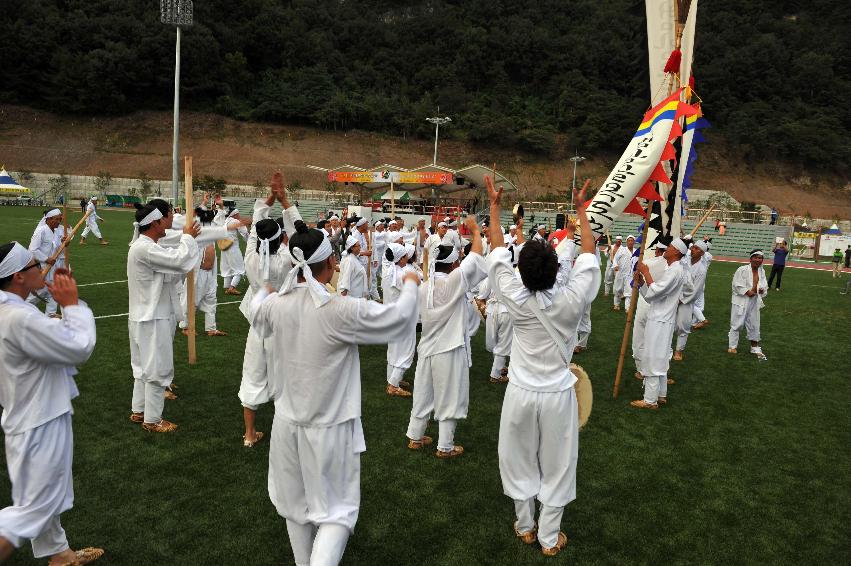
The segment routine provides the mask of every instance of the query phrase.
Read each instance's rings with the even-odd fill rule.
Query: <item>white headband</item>
[[[447,227],[447,226],[446,222],[442,222],[444,221],[438,223],[438,228],[443,227]]]
[[[656,248],[658,250],[663,250],[667,249],[667,245],[663,243],[659,242],[661,243],[657,243]]]
[[[140,227],[148,225],[155,221],[164,218],[161,212],[158,208],[154,208],[152,211],[141,220],[138,223]]]
[[[228,213],[227,217],[230,218],[237,214],[239,214],[239,212],[238,208],[234,208]]]
[[[627,238],[628,241],[630,239],[635,240],[635,237],[633,235],[629,235]]]
[[[333,215],[328,219],[331,220],[340,220],[340,219],[337,215]]]
[[[17,242],[13,242],[13,247],[0,263],[0,278],[5,278],[19,272],[25,268],[33,259],[32,253]]]
[[[693,246],[698,248],[702,250],[704,252],[708,251],[708,247],[707,242],[701,241],[693,243]]]
[[[354,245],[359,243],[358,239],[351,235],[350,235],[346,238],[345,245],[345,249],[347,253],[348,253],[349,248],[350,250]]]
[[[509,230],[516,230],[517,228],[517,226],[515,225],[511,225],[509,228]]]
[[[326,232],[319,230],[315,230],[323,236],[323,240],[319,247],[313,252],[309,258],[304,257],[302,249],[298,247],[292,247],[290,251],[293,261],[293,266],[279,292],[281,296],[290,293],[295,287],[298,280],[298,274],[300,270],[308,285],[308,289],[315,306],[319,308],[329,301],[331,297],[325,286],[316,281],[308,265],[318,263],[325,260],[334,252]]]
[[[61,211],[56,208],[51,210],[45,214],[44,218],[50,218],[61,215]]]
[[[679,251],[682,255],[686,254],[688,249],[683,240],[679,238],[675,238],[670,245]]]
[[[459,256],[458,250],[454,248],[452,251],[446,258],[439,260],[437,258],[439,254],[439,247],[435,247],[430,259],[428,268],[429,270],[429,277],[427,293],[427,308],[433,308],[434,281],[435,263],[450,264],[458,260]]]
[[[541,224],[539,225],[538,226],[538,230],[541,230],[546,228],[546,226],[542,224]]]
[[[408,259],[412,259],[415,253],[416,249],[414,245],[410,244],[405,244],[406,256],[407,254]]]
[[[393,257],[393,261],[392,265],[389,265],[389,283],[391,287],[397,287],[401,273],[401,269],[398,265],[398,263],[406,254],[405,246],[395,243],[390,243],[387,247],[391,252]]]
[[[269,280],[270,260],[270,242],[280,239],[282,232],[280,225],[278,225],[276,233],[269,238],[259,238],[259,248],[258,252],[260,257],[260,268],[263,282],[267,282]]]
[[[764,257],[764,255],[762,251],[760,250],[754,250],[750,255],[751,258],[755,256]]]
[[[383,222],[379,220],[374,223],[374,227],[377,228],[379,226],[383,226]]]
[[[358,227],[359,227],[367,223],[368,222],[366,218],[362,217],[356,222],[355,226]]]

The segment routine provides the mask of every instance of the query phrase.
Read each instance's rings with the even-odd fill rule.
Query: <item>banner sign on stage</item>
[[[818,231],[804,231],[804,229],[796,227],[793,233],[791,252],[792,256],[807,259],[814,259],[815,255],[815,246],[818,235]]]
[[[433,184],[437,185],[454,184],[454,177],[452,173],[442,172],[410,172],[388,171],[328,171],[328,182],[376,183],[413,184]]]

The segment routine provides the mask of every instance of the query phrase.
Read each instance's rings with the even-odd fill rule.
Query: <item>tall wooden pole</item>
[[[710,214],[714,211],[715,206],[713,203],[696,225],[690,234],[693,240],[693,238],[697,231],[708,218]]]
[[[63,197],[63,224],[64,232],[67,237],[68,234],[68,224],[67,207],[67,203],[68,195],[66,190]],[[70,256],[69,251],[66,246],[65,253],[65,267],[71,272],[70,263]]]
[[[195,315],[195,273],[193,268],[186,274],[187,314],[188,342],[188,364],[196,364]],[[185,189],[185,208],[186,226],[192,226],[194,219],[193,188],[192,183],[193,173],[192,156],[184,156],[184,163]]]
[[[630,301],[619,357],[613,389],[613,398],[617,400],[624,363],[625,356],[634,314],[638,298],[638,289],[634,288],[631,294]],[[653,201],[648,201],[647,206],[642,234],[642,241],[638,261],[642,262],[647,245],[647,239],[650,215],[653,207]]]

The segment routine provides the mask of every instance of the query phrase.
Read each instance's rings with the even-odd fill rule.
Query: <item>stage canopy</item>
[[[16,194],[29,193],[30,190],[18,184],[7,172],[4,168],[0,168],[0,194]]]

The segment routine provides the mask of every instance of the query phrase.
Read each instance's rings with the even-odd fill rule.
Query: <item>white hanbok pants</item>
[[[69,412],[26,432],[5,436],[6,459],[12,490],[12,505],[0,510],[0,535],[18,549],[27,539],[31,542],[34,558],[41,558],[60,553],[69,548],[66,536],[60,522],[60,514],[73,506],[73,480],[72,476],[73,438],[71,416]]]
[[[731,305],[731,327],[729,333],[729,348],[737,348],[739,340],[739,332],[743,326],[746,328],[748,340],[752,341],[759,342],[760,338],[760,320],[759,297],[754,297],[749,300],[746,306],[735,305]]]
[[[204,313],[205,317],[205,332],[213,331],[217,329],[216,318],[217,289],[214,271],[200,269],[195,272],[195,307]],[[182,291],[179,296],[183,312],[183,316],[179,323],[180,328],[188,328],[188,307],[187,300],[188,294],[185,288],[186,284],[184,282]]]
[[[379,263],[377,262],[369,261],[370,274],[369,289],[368,294],[369,298],[376,300],[380,297],[378,290],[379,284],[378,278],[381,271],[380,266],[375,264]]]
[[[337,565],[341,559],[347,540],[357,521],[360,502],[360,455],[365,449],[363,434],[359,418],[329,427],[304,427],[288,422],[276,415],[273,422],[270,446],[268,486],[269,495],[279,515],[286,519],[289,536],[296,562],[300,565]]]
[[[695,308],[693,303],[685,304],[678,304],[677,315],[677,327],[676,332],[677,336],[676,347],[677,352],[685,349],[687,342],[693,323],[694,310]]]
[[[578,340],[577,345],[587,349],[588,339],[592,330],[591,318],[590,316],[592,303],[590,301],[586,306],[578,326]]]
[[[705,319],[704,311],[705,305],[705,293],[701,293],[694,303],[693,318],[693,323],[696,324],[704,321]]]
[[[432,413],[439,424],[438,450],[451,451],[454,447],[454,435],[456,420],[466,418],[469,401],[469,370],[465,348],[462,346],[449,351],[429,356],[423,356],[418,359],[415,378],[411,416],[407,433],[407,437],[413,440],[419,440],[423,437]]]
[[[404,336],[399,341],[388,343],[387,356],[387,380],[389,384],[398,387],[403,377],[405,372],[412,364],[416,348],[416,323],[414,322]]]
[[[644,335],[647,319],[648,303],[640,298],[639,297],[636,307],[632,338],[632,343],[633,357],[636,364],[636,369],[641,370],[640,364],[644,345]]]
[[[510,355],[513,335],[513,327],[510,316],[507,312],[502,313],[496,312],[492,312],[487,318],[485,323],[486,337],[485,343],[487,351],[493,353],[493,363],[490,374],[491,377],[499,377],[501,371],[506,365],[506,359]]]
[[[667,376],[672,354],[671,344],[676,325],[676,321],[668,322],[647,319],[644,330],[643,344],[638,365],[639,370],[644,378],[644,401],[650,404],[656,404],[659,397],[667,397]]]
[[[563,508],[576,498],[576,475],[578,456],[578,408],[574,387],[558,392],[538,392],[522,389],[509,381],[503,403],[500,422],[498,448],[500,474],[505,495],[514,500],[520,533],[530,530],[534,523],[534,498],[541,503],[538,538],[543,547],[554,547],[557,541]]]
[[[263,339],[254,331],[253,327],[249,327],[244,354],[242,378],[238,395],[243,407],[256,411],[259,405],[266,403],[270,400],[268,385],[266,354]]]
[[[93,222],[87,222],[83,232],[81,236],[84,239],[91,233],[99,239],[103,239],[96,220]]]
[[[632,289],[630,285],[629,277],[627,275],[621,276],[619,271],[615,279],[613,299],[613,304],[618,307],[624,299],[629,299],[632,293]]]
[[[604,291],[605,295],[609,295],[612,291],[615,279],[615,273],[613,269],[606,269],[605,273],[604,282]]]
[[[175,327],[175,321],[173,317],[141,322],[128,322],[130,343],[131,364],[134,380],[134,386],[131,404],[131,410],[136,413],[144,411],[144,422],[154,424],[162,420],[165,388],[171,384],[174,375],[173,354],[173,342]]]

